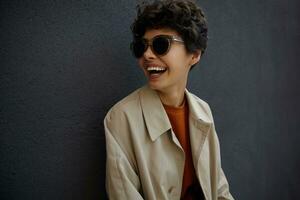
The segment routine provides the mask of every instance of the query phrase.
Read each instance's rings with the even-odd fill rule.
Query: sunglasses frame
[[[169,52],[171,45],[172,42],[179,42],[184,43],[183,39],[181,37],[173,35],[157,35],[149,40],[144,38],[137,39],[132,42],[131,41],[130,48],[133,54],[136,58],[139,58],[143,56],[143,55],[147,50],[150,45],[150,47],[153,53],[157,56],[163,56],[167,54]],[[159,38],[165,38],[168,42],[168,49],[162,54],[158,54],[157,52],[153,47],[153,41]],[[145,47],[141,56],[139,57],[137,57],[134,51],[134,45],[139,39],[145,46]]]

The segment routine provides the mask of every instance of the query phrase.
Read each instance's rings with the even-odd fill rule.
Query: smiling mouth
[[[148,71],[150,75],[155,74],[161,74],[165,72],[166,70],[167,72],[167,68],[163,67],[148,67],[146,70]]]

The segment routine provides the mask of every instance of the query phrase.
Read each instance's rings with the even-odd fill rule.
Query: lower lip
[[[164,73],[154,74],[149,74],[149,80],[151,81],[155,81],[166,72],[162,72]]]

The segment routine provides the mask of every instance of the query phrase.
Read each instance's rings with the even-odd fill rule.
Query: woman
[[[119,102],[111,108],[104,120],[106,139],[107,160],[106,177],[106,185],[107,193],[110,199],[128,199],[132,200],[143,199],[204,199],[208,200],[225,199],[233,199],[230,193],[227,181],[221,167],[220,151],[218,139],[215,130],[212,115],[208,104],[189,92],[186,88],[189,72],[199,61],[206,48],[207,42],[207,22],[201,9],[193,1],[179,0],[167,0],[139,5],[136,19],[132,25],[133,39],[131,49],[148,81],[147,85],[137,90]]]

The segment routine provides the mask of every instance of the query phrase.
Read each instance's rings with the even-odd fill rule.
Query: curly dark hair
[[[137,5],[137,14],[136,18],[131,26],[131,30],[133,34],[134,39],[138,39],[143,37],[147,29],[157,28],[161,28],[165,27],[170,28],[178,32],[181,36],[184,41],[187,51],[191,53],[197,50],[201,50],[202,55],[207,47],[207,39],[208,41],[207,32],[208,32],[207,23],[204,13],[200,7],[196,5],[195,1],[189,0],[156,0],[151,3],[146,3],[145,1]]]

